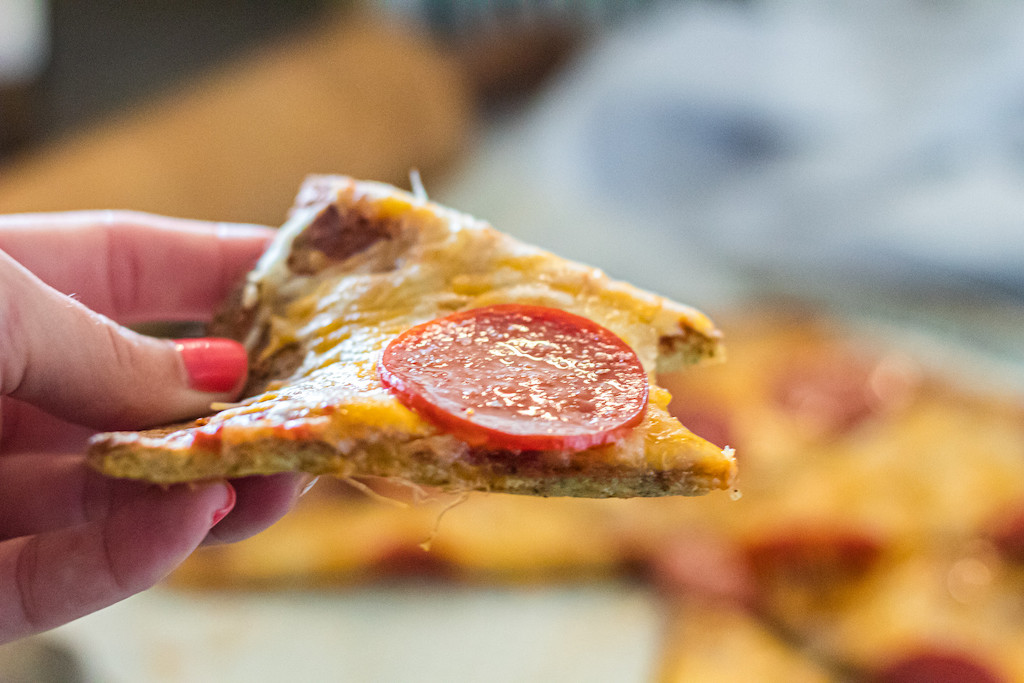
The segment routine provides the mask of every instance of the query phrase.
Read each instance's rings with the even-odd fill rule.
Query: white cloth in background
[[[524,118],[496,128],[487,148],[442,198],[492,220],[498,227],[667,294],[712,303],[758,287],[836,297],[956,292],[1024,298],[1024,6],[1002,2],[768,1],[670,5],[617,27],[549,88]]]
[[[0,0],[0,86],[30,82],[37,78],[45,66],[49,51],[48,16],[48,3],[44,0]]]

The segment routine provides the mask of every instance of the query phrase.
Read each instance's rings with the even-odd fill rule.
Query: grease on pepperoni
[[[475,446],[525,450],[581,450],[620,439],[644,417],[649,389],[647,374],[633,350],[614,333],[588,319],[561,310],[537,306],[507,304],[468,310],[440,318],[407,330],[387,345],[378,368],[380,379],[400,401],[446,431]]]

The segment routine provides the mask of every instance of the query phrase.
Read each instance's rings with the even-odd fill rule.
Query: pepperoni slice
[[[538,306],[508,304],[468,310],[415,326],[397,337],[386,347],[378,367],[379,377],[403,404],[471,445],[520,450],[580,450],[620,439],[643,418],[648,398],[648,378],[634,351],[612,332],[590,320],[564,311]]]
[[[681,529],[666,538],[662,539],[656,552],[649,553],[649,569],[657,586],[669,595],[682,595],[692,600],[743,605],[752,605],[757,589],[755,579],[744,560],[740,548],[726,537],[696,529]]]
[[[798,527],[779,531],[775,536],[766,536],[750,544],[746,550],[748,562],[755,575],[763,581],[782,581],[812,586],[831,587],[844,580],[852,580],[863,576],[874,567],[884,550],[882,540],[862,530],[825,527]]]
[[[995,522],[990,524],[987,534],[1004,559],[1019,564],[1024,564],[1024,507],[1018,503],[1016,508],[1002,512]]]
[[[1008,680],[985,663],[966,653],[936,649],[909,655],[891,663],[868,679],[873,683],[1004,683]]]

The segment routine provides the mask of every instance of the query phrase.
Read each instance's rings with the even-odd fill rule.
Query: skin
[[[191,388],[187,367],[172,342],[139,335],[122,326],[145,321],[205,320],[260,255],[272,233],[268,227],[212,224],[121,211],[0,216],[0,643],[56,627],[155,585],[202,543],[234,542],[264,529],[289,510],[308,480],[295,474],[163,487],[102,477],[84,466],[85,441],[97,430],[137,429],[194,417],[207,412],[212,401],[232,401],[244,382],[240,375],[235,392],[209,393]]]

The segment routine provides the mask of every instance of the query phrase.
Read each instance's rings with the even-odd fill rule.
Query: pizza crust
[[[260,262],[211,325],[210,334],[243,340],[249,350],[251,372],[243,403],[189,424],[149,431],[102,434],[92,439],[89,462],[104,474],[166,483],[297,470],[318,474],[389,476],[448,490],[484,490],[537,495],[618,496],[692,495],[732,487],[736,469],[732,453],[689,432],[666,412],[670,395],[654,383],[655,372],[723,357],[719,331],[708,318],[696,310],[612,280],[599,271],[524,244],[471,217],[385,185],[336,176],[312,177],[300,192],[292,215]],[[378,380],[375,366],[385,345],[405,329],[452,312],[500,303],[525,303],[559,308],[587,317],[617,333],[636,351],[651,380],[651,400],[644,421],[621,441],[578,453],[473,448],[442,431],[402,405]]]

